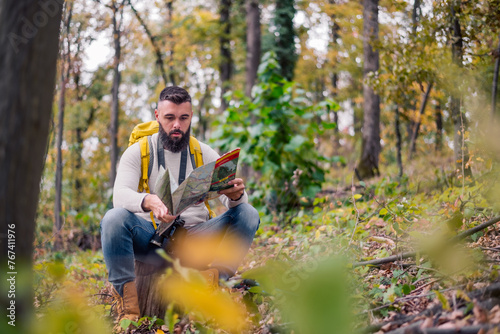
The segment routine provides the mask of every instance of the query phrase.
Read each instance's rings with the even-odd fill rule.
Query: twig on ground
[[[389,303],[373,308],[366,310],[361,312],[361,314],[369,312],[371,312],[383,309],[389,307],[398,303],[407,301],[409,300],[423,298],[431,296],[435,294],[434,292],[428,292],[428,293],[417,295],[411,295],[395,299],[393,302]],[[440,291],[441,293],[454,290],[460,288],[460,286],[458,287],[454,287],[441,290]]]
[[[418,314],[406,316],[393,321],[388,321],[377,324],[371,325],[358,331],[358,333],[373,333],[379,330],[387,324],[392,324],[395,326],[399,326],[410,322],[419,317],[425,317],[439,313],[442,309],[441,304],[437,304],[430,308],[429,308]],[[494,297],[500,297],[500,282],[494,283],[484,288],[467,293],[470,300],[481,298],[484,299]],[[392,334],[405,333],[405,331],[397,331],[411,328],[409,327],[400,328],[395,331],[387,332]],[[420,328],[421,321],[411,325],[412,326],[416,326],[416,328]],[[425,333],[441,333],[439,332],[431,332],[429,327]],[[364,312],[376,310],[375,309],[364,311]],[[449,332],[452,333],[462,333],[460,332]],[[389,305],[383,305],[386,307],[393,305]],[[447,291],[448,290],[442,290],[442,292]],[[409,296],[401,298],[408,298]],[[455,289],[456,287],[449,289]],[[420,295],[423,297],[426,295]],[[380,310],[382,307],[378,307]],[[415,333],[410,331],[409,333]]]
[[[491,248],[489,247],[480,247],[480,249],[485,250],[491,251],[500,252],[500,247]]]
[[[431,285],[442,280],[444,278],[439,278],[424,284],[412,291],[412,292],[419,291],[426,287],[427,286]]]
[[[417,256],[417,252],[407,252],[400,254],[395,255],[380,259],[376,259],[367,261],[356,262],[352,264],[352,267],[362,266],[369,265],[374,265],[374,266],[387,263],[394,262],[400,259],[404,259]],[[451,245],[457,242],[466,238],[471,235],[488,227],[500,221],[500,216],[492,219],[475,227],[458,234],[447,241],[444,245]],[[425,252],[421,252],[422,255]]]
[[[483,332],[485,333],[490,330],[495,328],[500,329],[500,324],[489,324],[472,326],[452,328],[420,328],[421,323],[416,323],[410,326],[399,328],[396,330],[385,333],[388,334],[401,334],[405,333],[420,334],[475,334]]]

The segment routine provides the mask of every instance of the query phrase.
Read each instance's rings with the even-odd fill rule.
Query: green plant
[[[255,179],[248,184],[253,192],[253,200],[258,207],[276,215],[281,223],[288,221],[294,210],[299,207],[303,200],[307,203],[312,201],[325,179],[325,166],[329,161],[319,154],[314,140],[326,130],[334,128],[335,124],[321,119],[330,111],[337,109],[338,105],[332,100],[326,100],[315,106],[309,104],[304,91],[296,88],[296,83],[285,80],[279,73],[279,66],[272,52],[265,54],[259,69],[259,82],[254,88],[252,100],[243,96],[242,92],[235,92],[233,100],[218,122],[218,130],[213,133],[214,144],[224,151],[238,146],[242,148],[242,161],[259,173],[258,181]]]

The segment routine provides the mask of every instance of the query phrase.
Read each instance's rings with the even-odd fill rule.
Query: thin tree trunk
[[[82,186],[83,188],[81,173],[82,173],[83,161],[82,155],[83,149],[84,135],[92,123],[97,109],[97,108],[91,105],[88,116],[83,122],[79,121],[75,129],[75,142],[73,151],[74,155],[73,160],[74,164],[73,175],[74,184],[73,207],[77,212],[81,210],[83,205],[82,196]],[[79,70],[73,71],[74,75],[73,78],[76,94],[77,103],[82,103],[85,95],[89,99],[89,88],[94,85],[96,73],[94,73],[94,77],[88,86],[84,86],[84,92],[80,92],[82,87],[80,82],[81,74]],[[101,100],[102,96],[96,96],[97,100]],[[78,117],[85,117],[81,113]],[[79,54],[80,47],[76,53]]]
[[[441,107],[439,104],[436,106],[435,113],[436,132],[435,143],[435,151],[437,152],[442,150],[442,144],[443,124],[443,119]]]
[[[339,122],[338,111],[336,110],[332,110],[332,120],[336,125],[334,129],[333,130],[332,143],[335,153],[336,151],[336,154],[340,147],[340,139]],[[333,94],[334,99],[337,95],[338,76],[335,72],[332,76],[332,80]]]
[[[357,167],[358,175],[362,178],[368,178],[379,175],[379,156],[381,148],[380,145],[380,98],[368,84],[364,83],[363,86],[364,108],[362,138],[362,150],[360,162]],[[378,51],[373,48],[372,44],[378,40],[378,34],[379,30],[378,23],[378,0],[363,0],[363,17],[364,21],[363,26],[364,69],[364,77],[366,78],[369,72],[377,72],[379,68],[379,56]]]
[[[246,21],[247,25],[246,36],[247,47],[246,66],[246,80],[245,93],[247,97],[251,98],[252,88],[257,83],[258,69],[260,64],[261,54],[261,29],[259,0],[246,0]],[[240,167],[240,175],[244,180],[248,180],[252,174],[252,170],[248,164],[242,163]],[[252,114],[251,117],[251,123],[255,124],[256,120],[256,116]]]
[[[58,124],[56,142],[57,157],[56,162],[55,191],[54,215],[55,217],[54,231],[55,235],[54,244],[54,249],[59,251],[62,247],[62,240],[59,233],[62,227],[62,181],[63,173],[62,152],[62,148],[64,125],[65,98],[66,82],[65,74],[61,73],[59,102],[58,103]],[[64,65],[65,61],[61,62],[63,68],[61,72],[64,72]]]
[[[420,15],[421,9],[420,10],[421,1],[419,0],[414,0],[414,3],[412,13],[412,32],[414,36],[416,33]]]
[[[230,46],[230,35],[231,31],[230,12],[232,0],[221,0],[219,9],[220,13],[220,24],[222,28],[220,39],[220,52],[221,56],[220,69],[221,93],[221,112],[227,108],[227,103],[224,98],[225,93],[228,91],[228,85],[230,84],[230,80],[232,76],[232,58]]]
[[[166,7],[167,5],[167,14],[166,25],[168,29],[167,38],[168,36],[168,41],[167,46],[169,58],[168,64],[170,81],[172,85],[176,85],[176,79],[175,72],[173,64],[174,64],[174,45],[175,43],[172,32],[173,30],[172,20],[173,14],[173,4],[174,0],[167,0]]]
[[[200,99],[198,107],[198,113],[199,121],[198,132],[199,130],[201,140],[204,141],[206,140],[206,133],[208,129],[208,119],[207,121],[208,111],[204,116],[202,112],[205,107],[205,103],[210,97],[210,88],[209,88],[212,81],[211,77],[207,82],[204,88],[204,92],[201,98]]]
[[[454,157],[456,164],[456,169],[463,178],[472,177],[472,173],[470,167],[467,163],[469,159],[468,147],[466,145],[464,136],[467,128],[467,122],[465,113],[461,109],[461,100],[460,96],[456,96],[460,93],[454,93],[451,95],[450,108],[451,116],[454,127]],[[452,24],[451,28],[452,32],[452,58],[454,63],[460,68],[462,67],[463,43],[461,28],[459,20],[456,14],[456,10],[460,11],[460,4],[455,1],[451,4]]]
[[[71,68],[70,39],[70,29],[72,14],[72,5],[68,3],[66,9],[67,13],[67,17],[65,20],[65,31],[66,35],[61,44],[64,46],[64,42],[67,42],[64,53],[61,58],[60,91],[58,106],[58,124],[56,144],[57,155],[56,162],[55,189],[55,201],[54,214],[55,218],[54,231],[55,234],[54,249],[59,250],[62,248],[62,239],[59,233],[62,228],[62,181],[63,175],[62,148],[64,129],[65,100],[66,88]]]
[[[497,48],[496,52],[494,52],[495,58],[496,56],[494,71],[493,75],[492,94],[492,116],[495,116],[496,112],[496,101],[497,93],[498,81],[500,65],[500,34],[499,36],[499,44]]]
[[[421,125],[422,118],[428,101],[433,84],[431,81],[428,85],[426,90],[422,98],[422,102],[420,108],[418,116],[417,121],[415,124],[411,137],[410,145],[409,154],[408,160],[412,160],[413,155],[416,151],[416,141],[419,133],[419,129]]]
[[[337,41],[340,37],[339,33],[340,27],[336,22],[336,18],[335,14],[330,15],[331,25],[331,47],[335,49],[339,46]],[[334,133],[332,139],[332,143],[335,151],[337,151],[340,146],[340,141],[338,122],[338,111],[333,109],[333,122],[337,125],[334,129]],[[338,74],[336,69],[334,67],[331,79],[333,91],[332,96],[335,98],[338,94]],[[336,0],[329,0],[329,4],[333,6],[336,4]]]
[[[246,75],[246,86],[245,90],[246,96],[251,97],[252,88],[255,84],[257,77],[257,73],[260,62],[261,52],[261,30],[260,17],[259,0],[247,0],[246,7],[247,13],[246,17],[247,27],[246,34],[247,38]]]
[[[81,184],[80,173],[82,163],[81,160],[81,150],[79,150],[78,142],[79,134],[81,139],[81,132],[79,131],[80,123],[76,121],[75,134],[76,140],[74,140],[75,144],[71,145],[70,154],[70,161],[73,162],[70,178],[73,182],[72,187],[71,199],[69,208],[74,209],[78,212],[82,209],[81,198],[82,197],[81,190],[82,182]],[[73,75],[73,84],[75,95],[76,104],[82,103],[83,99],[83,95],[80,90],[81,68],[80,63],[75,63],[73,60],[71,71]],[[72,55],[73,59],[80,59],[83,41],[82,42],[81,34],[84,27],[83,25],[78,25],[74,41],[75,49]],[[68,76],[67,82],[69,79],[69,71]],[[77,117],[80,118],[80,113]]]
[[[74,166],[75,166],[74,175],[75,175],[74,180],[74,187],[75,191],[74,204],[73,204],[76,211],[80,211],[82,208],[82,198],[81,194],[82,188],[82,179],[80,175],[82,170],[83,165],[82,161],[83,161],[82,157],[83,145],[83,129],[79,127],[75,129],[75,146],[77,151],[75,155]]]
[[[135,8],[132,4],[130,0],[128,0],[129,4],[135,16],[145,31],[152,45],[155,54],[156,60],[156,65],[160,71],[165,87],[168,83],[167,75],[164,66],[163,56],[160,48],[157,42],[158,41],[157,37],[152,34],[146,23],[139,14]]]
[[[115,0],[112,3],[113,17],[112,15],[114,50],[113,73],[112,98],[112,106],[109,132],[111,144],[110,153],[110,160],[111,164],[110,169],[110,188],[113,187],[116,175],[116,170],[118,158],[118,145],[117,141],[119,120],[119,88],[121,81],[121,74],[119,68],[121,57],[121,25],[123,21],[123,5],[118,5]],[[118,22],[117,17],[120,12],[120,22]]]
[[[397,159],[397,163],[399,172],[398,175],[400,179],[403,175],[403,174],[402,151],[402,139],[400,129],[400,119],[399,106],[395,106],[395,129],[396,139]]]
[[[353,113],[352,117],[353,127],[354,137],[358,136],[358,138],[360,133],[361,135],[362,123],[362,112],[361,108],[358,103],[355,103],[353,99],[350,99],[349,102]]]
[[[0,90],[2,94],[0,101],[0,187],[0,258],[1,267],[0,306],[4,311],[3,328],[9,328],[9,333],[27,333],[32,322],[33,302],[32,275],[32,265],[35,218],[39,197],[40,185],[47,145],[54,93],[57,60],[59,44],[59,32],[61,20],[61,2],[54,2],[43,11],[38,0],[5,0],[0,2]],[[9,290],[15,285],[15,297],[9,295]]]
[[[61,214],[61,202],[62,168],[62,144],[63,140],[64,120],[65,98],[66,82],[64,70],[65,60],[61,60],[61,67],[63,67],[60,80],[60,90],[58,106],[58,124],[56,140],[56,149],[57,153],[56,164],[55,189],[55,223],[56,231],[59,231],[62,226],[60,212]]]

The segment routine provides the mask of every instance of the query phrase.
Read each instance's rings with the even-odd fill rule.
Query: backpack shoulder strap
[[[141,157],[141,176],[138,188],[139,192],[145,191],[149,193],[150,192],[148,182],[149,175],[148,175],[150,156],[150,148],[148,140],[148,137],[142,137],[139,141]]]
[[[203,156],[199,142],[194,136],[191,136],[189,141],[190,151],[192,162],[193,160],[193,155],[194,157],[194,164],[197,168],[203,165]],[[210,219],[216,217],[216,216],[215,212],[211,210],[208,200],[203,201],[209,212],[209,217]],[[193,169],[195,168],[193,165]]]
[[[189,141],[190,151],[191,155],[194,156],[195,166],[199,167],[203,165],[203,156],[199,142],[194,136],[191,136]]]
[[[151,169],[150,162],[152,162],[151,156],[151,151],[150,149],[151,145],[150,141],[150,136],[144,136],[139,139],[140,150],[141,154],[141,176],[138,188],[138,192],[147,191],[145,192],[150,193],[149,184],[148,185],[149,180],[150,170]],[[153,213],[151,210],[150,214],[152,221],[152,223],[156,231],[157,226],[155,222]]]

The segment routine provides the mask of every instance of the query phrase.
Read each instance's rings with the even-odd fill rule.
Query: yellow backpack
[[[150,191],[148,181],[152,166],[152,159],[153,154],[150,150],[151,142],[151,135],[158,132],[159,128],[157,120],[143,123],[141,123],[135,126],[130,135],[129,140],[129,146],[139,141],[141,156],[141,177],[138,188],[138,192],[146,191],[148,194]],[[191,136],[190,138],[189,145],[190,154],[194,156],[194,163],[197,168],[203,165],[203,157],[199,142],[195,137]],[[207,200],[205,200],[205,204],[209,212],[209,217],[212,218],[216,216],[214,212],[211,209]],[[155,229],[157,228],[152,211],[150,214]]]

